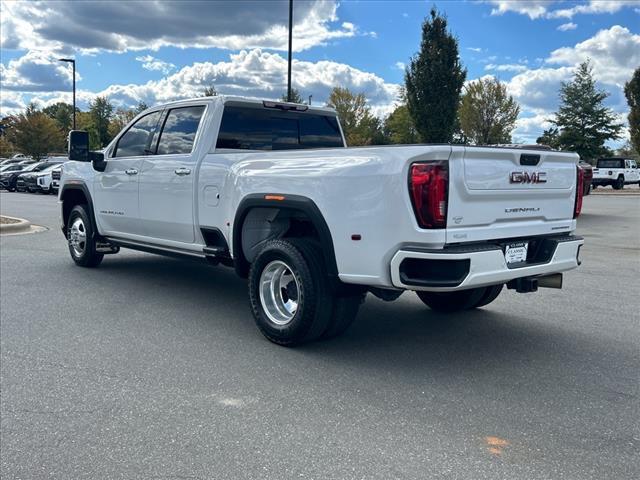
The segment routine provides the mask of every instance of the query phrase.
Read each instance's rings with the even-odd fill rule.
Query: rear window
[[[344,146],[337,120],[335,116],[306,112],[294,112],[227,105],[224,110],[216,147],[220,149],[255,150],[279,150],[317,148],[339,148]]]
[[[597,162],[597,168],[624,168],[624,160],[622,159],[599,159]]]

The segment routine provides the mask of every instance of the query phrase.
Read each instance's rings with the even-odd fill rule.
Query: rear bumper
[[[552,242],[548,247],[553,249],[541,262],[532,262],[523,266],[509,268],[506,263],[503,249],[497,245],[480,245],[463,248],[455,248],[439,250],[404,249],[397,252],[393,257],[390,264],[393,287],[412,290],[452,291],[504,283],[517,278],[544,275],[563,272],[575,268],[579,265],[579,249],[585,243],[581,237],[566,236],[545,240]]]

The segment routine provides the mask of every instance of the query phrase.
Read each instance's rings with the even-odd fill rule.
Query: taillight
[[[411,165],[409,175],[409,187],[412,203],[418,224],[422,228],[433,229],[446,227],[448,191],[448,162],[444,161],[416,163]]]
[[[581,213],[584,191],[584,171],[579,165],[577,168],[576,193],[573,218],[577,218]]]

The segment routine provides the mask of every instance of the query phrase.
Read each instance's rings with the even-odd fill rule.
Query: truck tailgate
[[[467,147],[452,156],[447,221],[447,243],[454,243],[560,233],[572,230],[578,155],[560,152],[482,147]]]

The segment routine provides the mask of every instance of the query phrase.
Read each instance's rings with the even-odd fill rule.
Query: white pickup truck
[[[72,259],[80,266],[93,267],[123,247],[161,254],[185,256],[234,267],[239,276],[248,277],[250,302],[257,325],[268,339],[283,346],[338,335],[350,325],[367,291],[385,300],[395,300],[404,290],[414,290],[422,301],[434,310],[447,312],[483,306],[495,300],[505,284],[519,292],[535,291],[538,286],[561,288],[562,272],[578,267],[581,238],[572,235],[582,205],[581,171],[576,153],[447,145],[415,145],[347,148],[335,110],[295,104],[221,96],[171,103],[142,112],[101,152],[89,152],[87,132],[73,131],[69,137],[69,162],[64,164],[59,193],[63,230]]]
[[[605,186],[610,185],[617,190],[623,189],[625,185],[636,184],[640,184],[640,173],[635,160],[619,157],[613,157],[609,158],[602,158],[597,160],[596,166],[593,170],[592,187]]]

